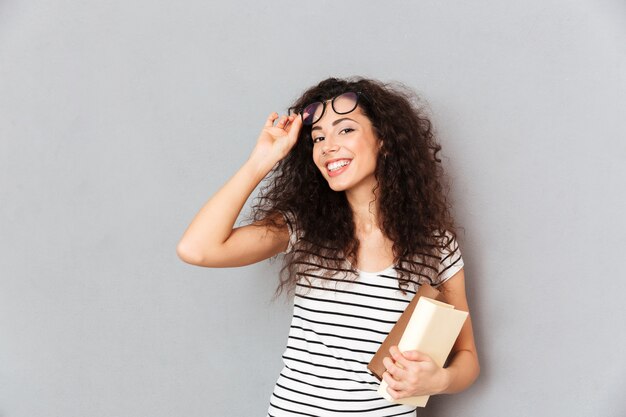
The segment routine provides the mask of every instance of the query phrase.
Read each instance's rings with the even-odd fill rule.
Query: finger
[[[389,350],[391,357],[394,361],[398,361],[404,359],[404,357],[402,353],[397,346],[391,346]]]
[[[272,127],[274,124],[274,122],[278,116],[278,113],[274,112],[272,112],[267,118],[264,126],[267,127]]]
[[[399,400],[407,397],[408,396],[406,392],[407,391],[399,390],[395,390],[389,387],[387,387],[387,391],[394,401],[395,400]]]
[[[397,400],[401,398],[402,398],[402,396],[400,392],[396,391],[389,387],[387,387],[387,393],[393,398],[391,399]]]
[[[411,361],[405,357],[403,353],[401,353],[397,346],[392,346],[389,350],[390,353],[392,358],[396,364],[396,365],[406,369],[408,367],[411,365]]]
[[[294,118],[295,120],[295,115],[292,114],[292,115],[287,116],[286,125],[288,125],[293,122]]]
[[[418,351],[413,350],[411,351],[406,351],[401,354],[408,360],[413,361],[425,362],[423,361],[432,361],[432,359],[427,355],[423,353]]]
[[[281,128],[285,128],[284,127],[288,120],[288,116],[284,115],[278,119],[277,126]]]
[[[395,399],[399,397],[402,390],[402,383],[394,379],[390,376],[388,372],[384,372],[386,373],[383,373],[383,379],[387,384],[387,392]]]
[[[299,134],[300,130],[302,126],[302,119],[296,114],[297,115],[293,115],[292,114],[293,118],[287,129],[286,129],[291,140],[296,140]]]
[[[284,126],[284,130],[288,132],[291,126],[291,121],[292,123],[291,115],[287,120]]]
[[[406,376],[406,370],[399,366],[392,360],[388,357],[384,357],[386,358],[383,358],[383,363],[386,369],[386,370],[391,376],[392,377],[397,380],[402,379]]]

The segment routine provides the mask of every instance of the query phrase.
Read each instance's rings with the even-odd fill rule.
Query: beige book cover
[[[416,350],[429,355],[438,366],[443,367],[469,313],[454,309],[455,306],[425,297],[420,298],[398,345],[400,351]],[[387,393],[387,383],[383,380],[379,386],[378,393],[388,400],[394,403],[424,407],[428,401],[429,395],[417,396],[395,400]]]

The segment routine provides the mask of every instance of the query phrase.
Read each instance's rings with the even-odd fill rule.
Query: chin
[[[339,182],[338,181],[334,181],[330,178],[327,177],[325,178],[330,189],[337,192],[344,191],[345,191],[345,186]]]
[[[333,186],[329,184],[330,189],[336,192],[341,192],[346,190],[346,188],[345,187],[337,186],[338,185]]]
[[[330,189],[336,192],[340,192],[345,191],[350,188],[349,185],[344,182],[340,181],[327,181],[328,184]]]

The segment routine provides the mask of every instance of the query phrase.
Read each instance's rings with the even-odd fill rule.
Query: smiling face
[[[313,144],[313,160],[333,191],[361,192],[371,194],[376,182],[374,174],[376,167],[377,157],[381,142],[377,137],[369,118],[364,115],[360,107],[347,114],[338,114],[328,105],[323,117],[313,125],[311,133]]]

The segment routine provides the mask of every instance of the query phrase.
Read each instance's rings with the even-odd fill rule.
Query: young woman
[[[441,149],[434,137],[430,121],[414,103],[410,93],[375,80],[330,78],[309,89],[290,108],[291,116],[270,113],[248,161],[200,210],[178,243],[177,252],[182,261],[205,267],[230,267],[246,265],[285,253],[278,291],[286,290],[295,297],[293,317],[281,372],[270,401],[268,416],[415,416],[415,408],[386,401],[376,392],[379,382],[366,366],[420,285],[426,282],[443,291],[447,301],[458,309],[469,311],[465,291],[463,264],[446,198],[441,161],[436,154]],[[438,367],[429,356],[417,351],[400,352],[394,345],[384,361],[387,371],[384,375],[390,395],[397,399],[416,395],[454,393],[467,389],[480,374],[471,321],[468,317],[455,344],[446,368]],[[235,220],[252,192],[266,176],[267,180],[253,209],[252,224],[234,228]]]

